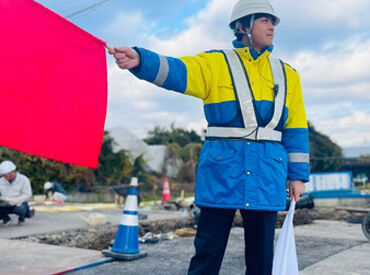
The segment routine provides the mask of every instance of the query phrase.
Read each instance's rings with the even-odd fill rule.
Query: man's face
[[[14,171],[12,172],[11,172],[7,174],[4,176],[7,181],[11,181],[15,176],[16,172]]]
[[[252,34],[254,45],[253,45],[255,49],[260,51],[261,50],[268,46],[270,46],[273,44],[274,32],[274,25],[271,17],[267,16],[263,16],[255,20],[253,25]]]

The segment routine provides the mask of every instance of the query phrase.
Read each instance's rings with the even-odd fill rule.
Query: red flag
[[[34,1],[30,0],[0,0],[0,24],[1,28],[0,49],[0,145],[26,153],[53,159],[64,162],[96,168],[103,137],[107,100],[107,78],[105,50],[105,42],[98,39]]]

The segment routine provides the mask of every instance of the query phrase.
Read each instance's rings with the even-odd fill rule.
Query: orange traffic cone
[[[166,178],[168,177],[164,178],[163,189],[162,202],[170,201],[171,199],[170,188],[168,178]]]

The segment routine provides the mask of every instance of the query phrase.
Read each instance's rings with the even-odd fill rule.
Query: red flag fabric
[[[107,101],[107,71],[105,51],[105,43],[34,1],[30,0],[0,0],[0,24],[1,28],[0,45],[0,145],[26,153],[53,159],[64,162],[96,168],[103,138]]]

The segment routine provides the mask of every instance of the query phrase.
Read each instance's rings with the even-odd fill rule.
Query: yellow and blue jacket
[[[198,206],[243,209],[268,210],[285,210],[286,198],[286,180],[301,180],[305,182],[309,181],[309,150],[308,129],[300,83],[299,74],[292,68],[284,63],[287,90],[285,106],[282,118],[276,130],[282,131],[282,141],[257,141],[241,139],[219,138],[207,139],[203,146],[197,169],[195,192],[195,202]],[[226,60],[222,52],[215,50],[201,53],[196,56],[187,56],[180,58],[162,56],[148,50],[137,47],[133,48],[140,54],[141,62],[139,66],[130,71],[139,78],[154,83],[163,88],[202,99],[204,103],[204,112],[209,126],[228,127],[244,127],[241,113]],[[235,49],[242,61],[248,75],[250,85],[253,95],[253,102],[259,126],[264,126],[270,121],[273,114],[274,102],[274,84],[268,58],[271,51],[267,50],[258,55],[247,47]]]

